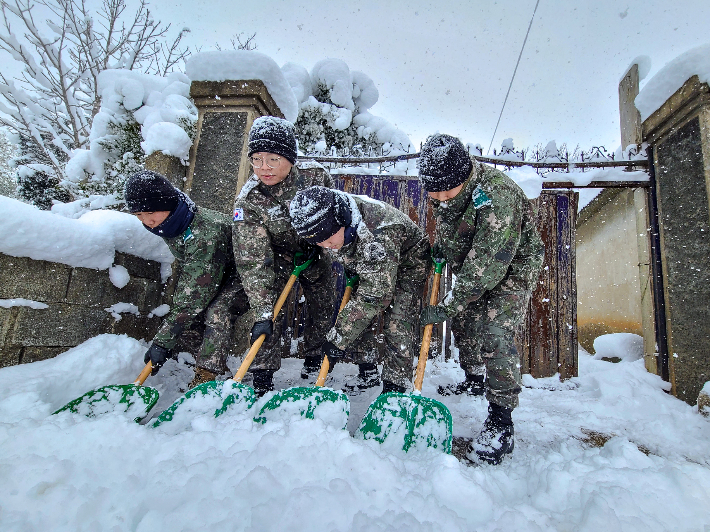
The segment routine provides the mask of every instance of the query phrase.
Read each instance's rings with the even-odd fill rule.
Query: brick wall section
[[[170,290],[172,283],[161,284],[160,263],[117,252],[114,264],[124,266],[130,274],[130,282],[120,290],[111,283],[107,270],[97,270],[69,266],[62,264],[0,254],[0,299],[23,298],[48,304],[48,309],[34,309],[27,307],[0,308],[0,367],[8,366],[51,358],[101,333],[126,334],[134,338],[151,340],[163,318],[147,318],[151,310],[164,303],[170,303]],[[122,319],[117,321],[105,309],[118,302],[131,303],[139,307],[140,315],[122,314]]]

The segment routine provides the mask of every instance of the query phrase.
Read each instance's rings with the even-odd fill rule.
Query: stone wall
[[[0,367],[48,359],[97,335],[104,333],[125,334],[138,339],[151,340],[162,319],[158,317],[148,318],[150,311],[164,303],[169,303],[169,285],[161,284],[160,263],[117,252],[114,264],[125,266],[131,277],[128,284],[120,289],[111,283],[107,270],[95,270],[21,257],[16,257],[0,254],[0,299],[22,298],[48,304],[48,309],[37,309],[21,306],[0,309]],[[105,309],[118,302],[131,303],[138,307],[141,316],[123,313],[118,321]]]
[[[697,76],[693,76],[659,108],[643,122],[643,137],[652,153],[654,168],[651,181],[658,213],[659,234],[658,239],[662,278],[656,280],[658,322],[665,325],[665,335],[659,329],[658,340],[661,363],[667,365],[673,394],[690,404],[695,404],[699,393],[710,377],[710,316],[708,304],[710,297],[707,267],[710,262],[710,85],[701,82]]]

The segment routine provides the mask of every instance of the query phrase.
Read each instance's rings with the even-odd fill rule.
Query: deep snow
[[[295,419],[258,424],[242,413],[197,417],[178,431],[164,431],[136,424],[120,414],[91,419],[71,414],[50,415],[57,407],[101,384],[133,382],[142,367],[145,344],[125,336],[101,335],[50,360],[0,369],[0,531],[88,530],[135,531],[224,530],[266,531],[333,530],[469,531],[474,530],[684,530],[705,531],[710,525],[710,422],[691,407],[664,392],[668,385],[645,371],[642,359],[612,364],[580,353],[580,376],[561,383],[558,378],[534,379],[526,375],[519,408],[514,411],[517,445],[512,457],[499,466],[467,467],[451,456],[434,451],[404,454],[350,436],[378,389],[352,398],[349,431],[335,429],[320,422]],[[429,362],[422,394],[442,401],[452,410],[455,436],[472,436],[485,418],[485,398],[438,397],[435,386],[458,380],[462,374],[454,360]],[[156,416],[176,399],[193,374],[183,353],[179,362],[171,361],[145,383],[161,392]],[[304,384],[299,375],[301,360],[287,359],[275,379],[277,388]],[[356,373],[355,365],[337,365],[328,384],[336,389]],[[240,361],[229,359],[234,370]]]

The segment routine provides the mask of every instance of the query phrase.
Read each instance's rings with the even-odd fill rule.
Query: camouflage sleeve
[[[470,250],[459,271],[453,288],[439,305],[444,309],[448,317],[452,317],[459,313],[470,303],[480,298],[484,292],[493,288],[504,278],[515,255],[521,236],[522,212],[515,200],[502,195],[496,195],[490,204],[479,208],[476,214],[477,222]]]
[[[400,257],[400,248],[390,236],[383,238],[379,237],[373,241],[362,243],[363,247],[361,251],[363,259],[358,262],[355,269],[359,277],[359,282],[352,298],[341,312],[335,325],[327,335],[327,339],[332,342],[340,349],[344,349],[352,345],[362,333],[371,323],[378,313],[383,310],[393,296]]]
[[[194,236],[185,242],[183,253],[176,253],[176,257],[179,268],[179,275],[175,288],[171,309],[154,338],[154,342],[169,349],[175,346],[178,338],[185,328],[205,309],[218,293],[225,269],[227,257],[216,259],[218,235],[214,234],[207,234],[203,232],[198,236]]]
[[[234,222],[232,234],[233,238],[233,247],[236,266],[256,320],[271,319],[276,298],[272,289],[275,279],[274,264],[274,256],[269,235],[258,214],[250,209],[244,208],[244,220]]]

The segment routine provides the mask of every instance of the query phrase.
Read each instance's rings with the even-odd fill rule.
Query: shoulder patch
[[[363,254],[366,260],[373,261],[383,261],[386,257],[386,253],[384,247],[378,242],[369,242],[364,245]]]
[[[188,227],[183,234],[183,243],[185,243],[189,240],[193,239],[195,237],[194,236],[190,228],[191,227]]]
[[[242,221],[244,220],[244,216],[243,209],[241,208],[235,208],[234,210],[233,217],[233,221]]]
[[[486,194],[479,184],[475,189],[472,194],[472,198],[474,203],[474,208],[478,209],[484,206],[492,205],[492,201]]]

